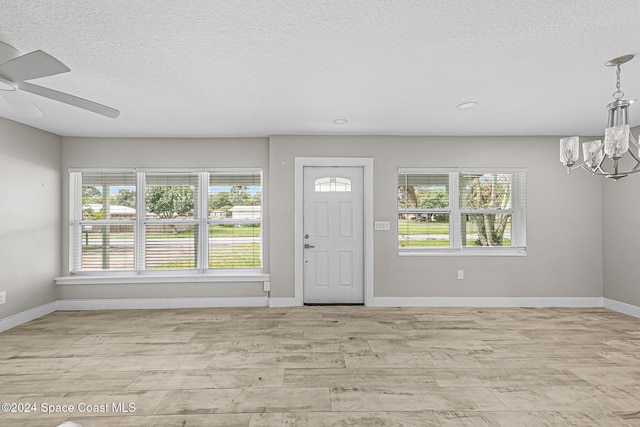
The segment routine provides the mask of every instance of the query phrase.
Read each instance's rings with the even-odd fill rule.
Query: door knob
[[[315,246],[308,244],[304,244],[304,248],[306,249],[311,248],[315,248]]]

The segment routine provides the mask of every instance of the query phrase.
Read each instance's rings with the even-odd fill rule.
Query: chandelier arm
[[[589,156],[590,157],[584,159],[584,161],[580,164],[585,164],[594,158],[598,153],[597,151],[593,153]],[[599,163],[598,165],[599,167],[602,163],[604,159],[604,155],[603,157]]]
[[[600,168],[592,169],[588,167],[584,164],[584,163],[579,166],[579,167],[584,170],[594,175],[603,175],[601,176],[608,175],[605,173]]]
[[[584,160],[580,165],[583,169],[594,174],[603,175],[608,175],[609,173],[603,170],[602,166],[606,158],[607,157],[603,155],[600,161],[596,166],[592,168],[588,168],[584,166],[588,160],[592,159],[599,151],[603,149],[604,143],[605,142],[601,142],[601,143],[597,150],[593,152],[593,153],[589,158]],[[597,170],[601,173],[596,173]]]
[[[631,174],[639,173],[640,171],[640,164],[639,162],[632,170],[616,173],[620,177],[616,178],[612,175],[614,174],[604,175],[608,178],[614,178],[614,180],[624,177]]]
[[[633,145],[634,145],[638,148],[640,148],[640,144],[636,140],[631,133],[630,131],[629,133],[629,138]]]
[[[633,168],[626,172],[622,172],[625,174],[631,174],[640,172],[640,160],[637,160],[636,164]],[[635,156],[634,157],[635,159]]]
[[[602,167],[604,160],[607,158],[603,156],[599,164],[598,163],[595,167],[591,168],[586,165],[586,161],[581,163],[580,162],[579,168],[580,167],[584,170],[593,174],[600,175],[608,175],[611,173],[606,171]]]
[[[597,173],[594,171],[597,171],[601,173],[599,174],[606,175],[609,173],[605,171],[604,170],[602,167],[602,161],[600,164],[596,166],[597,167],[593,169],[593,173]]]
[[[595,169],[591,169],[587,167],[583,164],[580,167],[584,170],[593,174],[594,175],[609,177],[615,174],[623,175],[627,175],[636,173],[640,173],[640,160],[637,160],[636,165],[628,171],[618,172],[620,171],[615,171],[614,173],[606,171],[599,166]]]
[[[574,170],[580,168],[584,168],[585,163],[584,161],[569,167],[566,167],[567,171],[567,173],[569,173]]]
[[[598,165],[597,165],[592,169],[586,166],[587,161],[591,159],[595,154],[595,153],[587,159],[570,167],[567,167],[568,172],[572,171],[579,168],[592,173],[595,173],[595,171],[600,171],[602,175],[608,175],[609,173],[603,170],[602,165],[607,156],[603,156]],[[639,163],[640,160],[636,159]]]
[[[593,158],[596,154],[602,150],[604,150],[604,142],[603,140],[600,144],[600,145],[597,150],[593,152],[589,159]],[[602,170],[602,164],[603,164],[606,157],[605,155],[602,155],[602,157],[596,168]],[[585,159],[585,164],[587,161],[587,159]]]
[[[632,152],[634,151],[629,150],[628,153],[636,160],[637,164],[640,164],[640,159],[637,155]]]
[[[596,167],[595,169],[592,169],[583,164],[581,167],[584,170],[592,174],[593,175],[604,176],[608,176],[613,174],[604,170],[600,167]]]
[[[640,172],[640,163],[638,163],[633,169],[627,172],[623,172],[626,174],[632,174]]]

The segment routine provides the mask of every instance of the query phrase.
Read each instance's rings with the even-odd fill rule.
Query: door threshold
[[[307,306],[364,306],[364,303],[305,303],[302,305]]]

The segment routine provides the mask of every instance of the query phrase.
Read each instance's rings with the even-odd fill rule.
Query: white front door
[[[304,167],[304,195],[303,234],[304,272],[303,299],[304,303],[353,303],[360,304],[364,302],[363,226],[363,167]]]

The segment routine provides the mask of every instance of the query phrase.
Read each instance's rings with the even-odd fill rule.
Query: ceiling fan
[[[0,42],[0,94],[13,109],[23,116],[39,117],[44,116],[39,108],[27,97],[18,92],[22,91],[27,92],[54,100],[86,110],[112,118],[116,118],[120,114],[118,110],[85,99],[27,82],[25,81],[63,73],[71,71],[68,67],[52,56],[40,50],[21,55],[19,51],[10,45]]]

